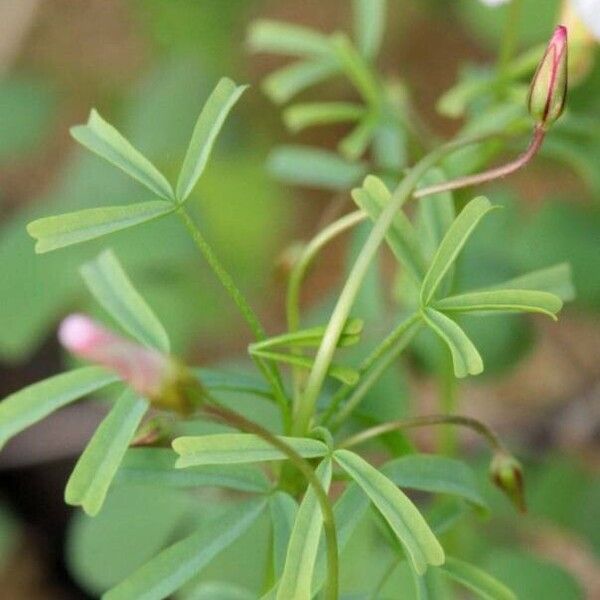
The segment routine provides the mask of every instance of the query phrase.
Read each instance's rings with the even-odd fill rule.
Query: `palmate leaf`
[[[354,33],[357,45],[360,51],[366,58],[371,59],[376,56],[380,48],[385,27],[386,7],[386,0],[353,0],[353,15]]]
[[[451,267],[473,231],[479,222],[493,207],[485,197],[477,197],[468,203],[451,225],[441,242],[433,258],[422,284],[421,293],[421,303],[426,306],[430,303],[444,276]]]
[[[54,376],[40,382],[28,386],[4,399],[0,404],[0,448],[12,437],[31,425],[39,421],[60,408],[80,398],[98,390],[118,380],[116,376],[98,367],[85,367]]]
[[[558,296],[546,292],[527,290],[500,289],[487,291],[470,292],[445,298],[434,303],[435,308],[443,311],[468,312],[528,312],[545,314],[556,320],[556,314],[562,309],[562,302]]]
[[[483,371],[483,362],[479,353],[474,345],[460,326],[451,319],[442,313],[432,308],[423,308],[422,313],[423,317],[428,326],[445,342],[450,350],[452,356],[455,375],[460,378],[466,377],[468,375],[477,375]]]
[[[364,154],[375,135],[381,119],[377,113],[369,113],[363,117],[361,121],[356,126],[346,137],[342,139],[338,145],[338,150],[342,156],[351,161],[357,160]]]
[[[283,112],[283,119],[287,127],[294,132],[298,132],[308,127],[319,125],[324,125],[341,122],[354,121],[361,118],[365,111],[363,105],[346,102],[316,102],[314,103],[304,103],[291,106]]]
[[[234,507],[195,533],[168,547],[134,572],[122,582],[102,596],[103,600],[161,600],[168,597],[200,572],[214,557],[240,537],[255,521],[264,509],[266,502],[262,499],[247,502]]]
[[[126,205],[93,208],[39,219],[27,224],[27,230],[30,235],[37,240],[35,247],[36,253],[43,253],[60,248],[87,241],[124,229],[168,215],[176,209],[173,203],[164,201],[150,201],[146,202]]]
[[[484,600],[517,600],[517,596],[505,585],[481,569],[471,564],[452,557],[446,557],[446,561],[441,568],[442,572],[450,578],[474,592],[476,595]]]
[[[320,345],[325,332],[326,326],[317,326],[311,328],[272,337],[250,345],[250,351],[259,350],[276,347],[316,347]],[[364,322],[360,319],[353,319],[348,320],[343,329],[338,342],[338,346],[343,347],[356,343],[363,329]]]
[[[550,267],[536,270],[495,285],[486,289],[491,290],[513,289],[524,290],[532,290],[550,293],[555,295],[564,302],[570,301],[575,298],[575,289],[572,280],[572,269],[568,263],[561,263]]]
[[[418,510],[403,492],[389,479],[355,453],[345,450],[336,450],[333,455],[336,461],[364,491],[387,522],[406,551],[407,555],[418,574],[424,573],[429,565],[437,566],[444,562],[444,552],[437,539]]]
[[[314,360],[308,357],[262,350],[252,349],[251,347],[250,351],[253,356],[264,358],[272,361],[291,365],[309,370],[313,368]],[[339,364],[331,363],[326,373],[331,377],[336,379],[347,385],[353,385],[358,382],[360,375],[356,370]]]
[[[273,563],[273,571],[275,580],[279,580],[284,568],[290,536],[296,520],[296,516],[299,508],[297,503],[290,495],[280,491],[276,491],[272,496],[269,501],[272,529]]]
[[[266,95],[274,102],[281,104],[286,102],[302,91],[327,79],[339,70],[339,66],[335,60],[321,59],[323,60],[313,60],[299,61],[275,71],[266,77],[262,82],[261,86]]]
[[[263,19],[252,22],[248,34],[248,45],[253,52],[261,52],[303,57],[323,57],[331,53],[328,38],[317,31],[302,26],[276,21]]]
[[[176,468],[183,468],[200,465],[237,464],[288,459],[284,453],[256,435],[241,433],[228,433],[199,436],[187,436],[176,438],[171,445],[180,457],[177,461]],[[323,442],[308,438],[301,438],[278,436],[286,443],[302,456],[306,458],[312,458],[324,456],[329,452],[328,448]]]
[[[272,151],[268,157],[267,166],[269,173],[278,180],[289,184],[343,191],[350,189],[366,172],[366,165],[362,163],[352,163],[341,158],[335,153],[306,146],[293,146],[281,146]]]
[[[471,468],[462,461],[442,456],[422,454],[412,454],[388,461],[380,471],[400,488],[409,488],[439,494],[448,494],[459,497],[480,508],[486,509],[487,505],[481,495],[477,479]]]
[[[171,185],[152,163],[137,150],[111,125],[104,120],[96,111],[92,110],[86,125],[75,126],[70,130],[72,137],[88,149],[122,170],[161,197],[167,200],[174,200],[174,195]]]
[[[314,570],[323,524],[323,516],[313,488],[309,486],[301,503],[292,530],[283,573],[278,585],[277,600],[310,600],[312,596],[311,590]],[[316,473],[325,490],[329,489],[332,472],[331,460],[327,459],[317,467]]]
[[[425,262],[420,247],[417,232],[403,211],[399,210],[386,236],[386,240],[394,255],[416,281],[420,281],[425,273]],[[391,198],[391,194],[385,185],[379,178],[370,175],[366,177],[362,187],[352,191],[352,197],[357,205],[367,213],[372,221],[376,221]]]
[[[192,488],[206,486],[214,486],[244,492],[267,493],[271,487],[268,479],[260,469],[251,465],[213,465],[194,467],[183,469],[176,469],[175,464],[178,455],[170,449],[164,448],[135,448],[127,451],[115,476],[114,484],[148,484],[174,488]]]
[[[77,462],[67,484],[65,492],[65,503],[76,506],[80,504],[87,515],[94,516],[100,511],[109,488],[126,451],[148,407],[148,402],[127,389],[117,401],[96,431]]]
[[[238,86],[231,80],[227,78],[222,78],[217,85],[205,103],[195,125],[178,179],[176,193],[178,202],[182,202],[188,197],[202,173],[207,163],[215,141],[230,111],[245,90],[248,86]]]
[[[110,250],[105,250],[94,260],[84,264],[80,270],[87,285],[94,297],[125,331],[147,346],[156,348],[167,354],[170,349],[170,344],[168,336],[162,325],[152,310],[134,287],[121,265],[115,254]]]

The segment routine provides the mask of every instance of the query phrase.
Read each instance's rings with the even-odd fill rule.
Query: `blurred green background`
[[[161,221],[92,243],[37,257],[24,225],[34,218],[79,208],[144,200],[145,190],[79,147],[68,136],[69,125],[83,122],[94,106],[173,180],[200,107],[220,75],[252,84],[225,127],[206,172],[190,203],[201,227],[273,333],[283,328],[283,283],[279,257],[292,241],[312,236],[323,215],[340,196],[327,190],[284,186],[269,174],[265,160],[274,146],[294,142],[334,149],[340,128],[319,129],[294,137],[282,126],[280,110],[260,91],[260,80],[282,61],[271,56],[249,54],[244,42],[247,27],[254,18],[275,18],[330,31],[351,28],[351,1],[338,0],[0,0],[0,330],[0,388],[2,396],[59,369],[64,360],[53,338],[57,322],[71,309],[97,312],[77,272],[78,266],[109,243],[170,332],[176,352],[206,365],[243,355],[249,335],[177,222]],[[499,517],[461,529],[458,542],[466,554],[521,590],[524,598],[600,598],[598,574],[600,482],[593,476],[599,462],[600,250],[600,58],[597,44],[590,52],[590,69],[572,91],[569,105],[595,133],[550,135],[542,156],[525,172],[492,188],[489,199],[507,206],[502,215],[483,225],[463,257],[459,273],[464,287],[499,280],[518,272],[567,260],[572,264],[577,296],[555,325],[537,319],[503,318],[480,332],[476,322],[467,325],[485,357],[488,375],[461,392],[461,411],[486,419],[517,444],[528,465],[531,516],[518,521],[498,497]],[[162,497],[143,500],[148,513],[142,521],[132,518],[131,500],[139,490],[116,494],[96,522],[63,508],[61,487],[75,451],[92,428],[87,414],[34,428],[0,462],[0,588],[6,598],[84,598],[120,578],[129,568],[162,544],[175,521],[198,518],[189,502]],[[423,118],[441,137],[453,133],[461,123],[438,114],[435,99],[458,80],[494,63],[507,7],[490,10],[475,0],[392,0],[380,63],[382,72],[406,82]],[[518,45],[523,48],[545,41],[557,19],[558,0],[525,0]],[[431,409],[433,391],[417,346],[410,370],[389,383],[416,412]],[[315,307],[335,289],[347,258],[340,243],[327,253],[309,280],[308,307]],[[352,92],[342,80],[305,93],[306,99],[353,99]],[[347,580],[361,582],[365,544],[351,548]],[[463,441],[478,459],[473,439]],[[240,583],[254,576],[240,568]]]

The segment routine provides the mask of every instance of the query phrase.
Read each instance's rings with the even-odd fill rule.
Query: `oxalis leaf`
[[[471,292],[445,298],[434,303],[435,308],[444,311],[469,312],[523,312],[542,313],[556,320],[556,314],[562,309],[562,302],[558,296],[545,292],[529,290],[522,290],[500,289],[487,291]]]
[[[100,511],[109,488],[131,440],[148,407],[148,402],[128,389],[118,400],[98,428],[78,460],[66,486],[65,495],[66,504],[80,505],[88,515],[93,516]]]
[[[455,375],[460,378],[466,377],[468,375],[477,375],[483,371],[483,362],[479,353],[474,345],[460,326],[451,319],[442,313],[431,308],[423,308],[422,313],[423,317],[428,326],[446,343],[451,352]]]
[[[135,204],[93,208],[39,219],[27,224],[27,233],[37,240],[35,247],[36,253],[43,253],[60,248],[87,241],[167,215],[174,211],[175,207],[171,202],[161,201],[151,201]]]
[[[188,197],[202,173],[207,163],[215,141],[229,112],[248,86],[237,86],[232,80],[222,77],[206,102],[197,120],[181,170],[178,180],[176,193],[178,201],[182,202]]]
[[[322,57],[331,53],[327,37],[317,31],[302,26],[270,20],[256,20],[250,27],[248,37],[248,44],[253,52],[266,52],[291,56],[297,56]]]
[[[81,273],[90,291],[107,312],[130,334],[139,341],[147,346],[156,348],[165,353],[169,353],[170,345],[168,337],[162,325],[152,310],[134,287],[115,255],[110,249],[101,253],[96,259],[85,264],[81,268]]]
[[[244,492],[267,493],[270,488],[270,483],[265,475],[259,468],[249,465],[215,465],[203,466],[180,469],[175,468],[177,454],[168,448],[135,448],[127,451],[115,478],[115,484],[149,484],[175,488],[192,488],[204,486],[215,486]]]
[[[272,527],[273,565],[274,576],[277,581],[280,577],[284,568],[290,536],[295,523],[298,510],[298,504],[291,496],[281,491],[277,491],[271,497],[269,503]]]
[[[313,488],[309,486],[302,501],[292,530],[284,568],[276,596],[277,600],[310,600],[312,596],[311,590],[313,575],[323,524],[323,516]],[[329,489],[332,471],[331,460],[327,459],[318,466],[316,473],[325,490]]]
[[[158,195],[167,200],[174,200],[174,195],[171,185],[152,163],[133,147],[129,141],[99,115],[96,110],[92,110],[86,125],[76,126],[70,129],[71,136],[88,149],[122,170]]]
[[[416,507],[402,491],[384,475],[356,454],[347,450],[336,450],[333,456],[338,463],[363,490],[369,497],[377,509],[386,520],[406,551],[408,557],[417,573],[422,574],[426,571],[428,565],[438,566],[444,563],[444,552],[439,542]]]
[[[241,433],[227,433],[198,436],[186,436],[175,439],[172,444],[173,448],[180,456],[176,464],[176,468],[182,468],[199,465],[222,464],[239,464],[266,461],[286,460],[287,456],[280,450],[274,447],[257,435]],[[323,442],[307,438],[300,438],[279,436],[286,443],[302,456],[306,458],[312,458],[324,456],[328,453],[328,448]]]
[[[243,534],[257,518],[265,507],[266,501],[261,499],[248,502],[235,507],[219,517],[197,532],[165,549],[147,563],[135,571],[126,579],[103,595],[103,600],[161,600],[168,597],[198,573],[218,554]]]
[[[118,380],[116,376],[98,367],[86,367],[51,377],[29,386],[5,398],[0,404],[0,448],[13,436],[62,407],[84,396],[100,389]]]
[[[471,234],[483,216],[494,208],[485,197],[477,197],[468,203],[454,221],[446,233],[433,257],[432,261],[426,274],[421,289],[421,303],[425,306],[430,303],[444,276],[452,265]]]
[[[451,557],[447,557],[445,563],[442,568],[444,574],[472,591],[478,596],[484,600],[516,600],[517,596],[505,585],[481,569],[473,565],[458,559]]]

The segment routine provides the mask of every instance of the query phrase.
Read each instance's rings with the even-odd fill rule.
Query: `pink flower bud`
[[[58,337],[61,344],[76,356],[116,372],[134,391],[159,405],[177,410],[181,410],[185,403],[173,393],[181,374],[175,362],[169,357],[154,349],[147,348],[122,337],[103,327],[85,315],[73,314],[64,319],[59,328]]]
[[[557,27],[537,68],[530,87],[528,102],[529,111],[539,125],[545,129],[558,119],[562,113],[566,102],[568,74],[567,57],[567,28],[561,25]]]

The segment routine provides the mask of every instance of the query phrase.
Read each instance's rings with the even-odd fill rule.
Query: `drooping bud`
[[[504,492],[520,512],[526,512],[526,505],[524,493],[524,487],[523,472],[521,464],[511,455],[501,450],[496,452],[490,465],[490,476],[495,485]]]
[[[559,118],[563,111],[566,102],[568,77],[567,36],[567,28],[561,25],[556,28],[550,41],[533,77],[529,93],[528,102],[529,111],[540,127],[546,129]]]
[[[79,314],[72,314],[61,323],[58,334],[59,341],[68,350],[76,356],[116,372],[134,391],[147,398],[158,407],[188,413],[191,409],[189,402],[182,392],[182,383],[190,378],[174,359],[154,349],[148,348],[126,339],[103,327],[87,316]]]

